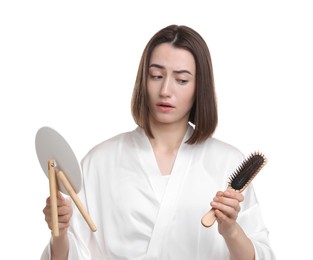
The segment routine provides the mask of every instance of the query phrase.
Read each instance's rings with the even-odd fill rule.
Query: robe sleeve
[[[253,244],[255,251],[255,260],[272,260],[276,259],[276,258],[272,249],[269,242],[269,233],[263,222],[262,213],[253,188],[251,183],[248,188],[244,192],[245,200],[242,206],[240,214],[237,221],[243,229],[248,237],[250,238]]]
[[[91,259],[88,248],[87,248],[84,246],[78,241],[77,240],[73,234],[69,232],[68,234],[69,242],[69,253],[68,260],[91,260]],[[51,258],[51,244],[49,243],[44,250],[41,256],[40,260],[50,260]]]

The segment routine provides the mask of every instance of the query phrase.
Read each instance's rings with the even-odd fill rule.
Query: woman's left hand
[[[218,231],[223,237],[228,236],[233,236],[236,231],[237,224],[236,220],[240,211],[240,202],[244,201],[244,196],[240,193],[234,190],[227,189],[225,192],[219,191],[213,199],[211,205],[214,210],[215,214],[218,224]]]

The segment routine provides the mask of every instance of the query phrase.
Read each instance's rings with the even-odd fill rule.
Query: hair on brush
[[[266,157],[262,153],[258,152],[254,152],[244,159],[234,172],[230,175],[228,185],[228,189],[232,189],[241,192],[247,187],[264,166],[267,162]],[[202,226],[209,227],[213,225],[216,219],[213,208],[204,215],[201,220]]]

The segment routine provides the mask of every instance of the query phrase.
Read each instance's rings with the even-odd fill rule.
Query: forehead
[[[165,68],[169,69],[178,70],[186,69],[192,72],[195,72],[195,61],[193,56],[192,53],[185,49],[175,47],[169,43],[162,43],[154,48],[151,55],[149,66],[152,64],[156,64],[160,65]]]

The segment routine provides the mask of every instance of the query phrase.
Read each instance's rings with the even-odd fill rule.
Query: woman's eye
[[[188,82],[188,80],[177,79],[177,82],[182,85],[189,83]]]
[[[163,77],[160,75],[150,75],[150,78],[153,79],[158,80],[156,79],[160,79]]]

